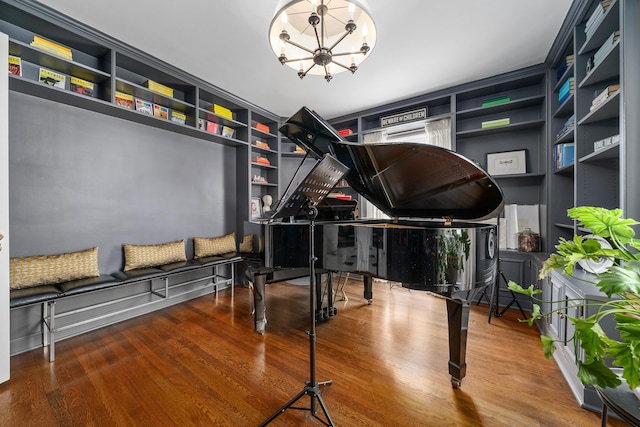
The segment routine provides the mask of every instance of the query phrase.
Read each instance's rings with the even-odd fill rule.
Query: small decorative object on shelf
[[[482,122],[481,125],[482,129],[486,129],[504,126],[506,126],[510,124],[510,118],[501,118],[503,119],[498,119],[487,121]]]
[[[260,199],[259,197],[252,197],[251,200],[250,208],[251,212],[251,217],[252,219],[259,218],[262,214],[261,204]]]
[[[527,252],[539,252],[540,248],[540,234],[532,232],[531,228],[525,228],[522,232],[518,233],[518,251]]]
[[[505,95],[499,95],[501,96],[496,96],[483,99],[482,106],[482,107],[486,107],[490,106],[497,105],[508,102],[512,99],[509,96]]]
[[[173,110],[171,112],[171,121],[182,124],[186,124],[186,115],[180,112]]]
[[[198,119],[198,129],[205,130],[207,129],[207,121],[203,119]]]
[[[163,85],[151,80],[148,80],[144,82],[143,86],[147,88],[152,91],[159,93],[168,97],[173,97],[174,93],[172,88]]]
[[[8,55],[8,67],[9,73],[14,74],[12,75],[22,76],[21,58],[17,56],[12,55]]]
[[[136,110],[142,113],[149,115],[153,115],[153,104],[147,101],[140,99],[136,98],[135,100],[135,104]]]
[[[347,128],[348,129],[342,129],[338,130],[338,133],[342,136],[349,136],[353,134],[353,131],[351,129]]]
[[[126,108],[133,109],[133,97],[132,95],[121,92],[116,91],[115,96],[115,104]]]
[[[154,116],[157,117],[164,119],[168,119],[168,108],[157,104],[153,105]]]
[[[222,136],[230,138],[233,138],[235,131],[234,129],[227,126],[223,126],[222,129]]]
[[[526,173],[526,150],[519,150],[517,151],[495,153],[491,153],[487,154],[487,172],[491,175],[499,175],[522,174]]]
[[[610,145],[614,144],[619,143],[620,139],[620,136],[621,135],[617,134],[610,137],[605,138],[594,142],[594,152],[597,151],[601,150],[605,148]]]
[[[94,83],[72,76],[70,78],[70,87],[71,91],[79,93],[85,95],[89,96],[93,96]]]
[[[253,184],[254,183],[263,184],[268,184],[268,180],[264,177],[259,175],[254,175],[252,179]]]
[[[56,72],[45,68],[39,68],[39,81],[47,85],[57,87],[63,89],[65,88],[66,76],[62,74]]]
[[[30,45],[32,46],[68,60],[72,60],[72,50],[69,48],[36,35],[35,34],[33,40]]]
[[[211,104],[213,105],[209,106],[209,110],[220,116],[233,120],[233,113],[231,110],[221,106],[217,104]]]
[[[270,133],[270,131],[269,126],[263,124],[258,122],[256,122],[254,126],[254,128],[266,133]]]

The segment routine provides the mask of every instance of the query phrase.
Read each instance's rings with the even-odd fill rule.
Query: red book
[[[263,132],[268,133],[270,132],[270,130],[268,126],[260,123],[256,123],[255,126],[255,128]]]
[[[341,129],[337,132],[342,136],[348,136],[353,134],[352,130],[350,129]]]

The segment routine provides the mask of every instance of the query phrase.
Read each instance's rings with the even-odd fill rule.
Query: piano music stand
[[[309,261],[310,303],[310,329],[308,333],[310,345],[310,380],[306,381],[303,390],[264,421],[259,427],[267,425],[287,409],[306,410],[310,411],[311,415],[328,426],[335,426],[322,399],[320,387],[329,386],[333,384],[331,380],[320,382],[316,381],[315,369],[316,365],[316,337],[315,328],[316,324],[315,307],[316,288],[315,277],[315,239],[314,235],[315,219],[318,213],[317,206],[319,202],[323,200],[347,172],[348,168],[332,156],[327,154],[314,167],[296,189],[278,208],[272,217],[274,219],[305,214],[309,220],[309,247],[310,257]],[[305,395],[310,396],[310,407],[302,407],[292,406]],[[327,422],[317,415],[317,403],[321,407]]]

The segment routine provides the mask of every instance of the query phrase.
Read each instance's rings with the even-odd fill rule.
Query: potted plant
[[[565,300],[568,307],[592,306],[598,308],[596,313],[586,318],[566,317],[575,327],[575,334],[570,338],[573,342],[578,366],[578,377],[583,384],[604,388],[616,387],[622,383],[616,371],[622,370],[621,375],[632,390],[640,385],[640,252],[640,240],[634,238],[635,234],[631,226],[639,224],[636,220],[623,218],[621,209],[610,210],[602,208],[585,206],[568,209],[568,215],[597,237],[588,239],[576,234],[572,241],[561,238],[554,253],[545,261],[539,275],[543,279],[551,270],[561,269],[564,274],[572,276],[575,265],[606,259],[610,260],[602,271],[594,275],[594,285],[609,297],[608,301],[596,300]],[[534,300],[532,316],[527,321],[531,326],[536,320],[565,309],[562,305],[548,313],[542,313],[540,307],[536,302],[544,302],[535,296],[543,291],[531,287],[525,289],[512,281],[507,286],[513,291],[528,295]],[[550,335],[541,336],[545,357],[551,358],[555,350],[555,341]],[[614,318],[619,337],[608,336],[601,326],[602,319]],[[578,357],[580,347],[584,353],[584,361]],[[602,244],[597,238],[607,239]],[[610,367],[605,360],[612,361]]]

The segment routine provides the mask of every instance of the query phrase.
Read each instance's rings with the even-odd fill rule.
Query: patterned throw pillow
[[[123,244],[125,262],[124,271],[127,271],[140,268],[157,266],[177,262],[186,261],[186,257],[184,240],[179,241],[152,245],[139,245]]]
[[[209,256],[219,255],[229,253],[236,252],[236,245],[235,232],[233,232],[224,236],[210,238],[194,237],[194,258],[197,259]]]
[[[240,245],[239,252],[244,253],[253,253],[253,241],[254,235],[252,234],[249,234],[245,235],[241,244]]]
[[[98,246],[82,251],[50,255],[17,257],[10,259],[10,289],[17,289],[26,288],[35,286],[55,284],[73,280],[99,276],[98,257]]]

